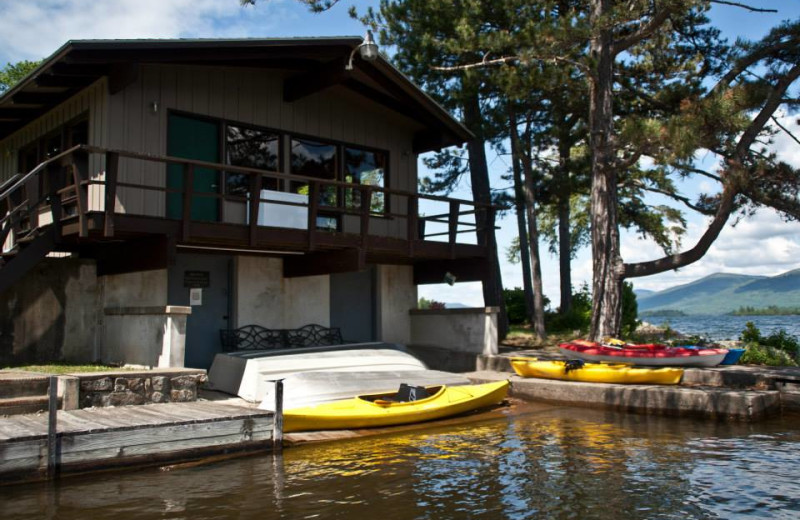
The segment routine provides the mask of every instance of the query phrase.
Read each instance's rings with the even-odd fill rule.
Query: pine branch
[[[584,72],[588,72],[589,68],[585,64],[559,56],[550,56],[546,57],[530,56],[524,58],[520,56],[506,56],[498,58],[488,59],[488,53],[481,61],[462,65],[444,66],[430,66],[431,70],[442,72],[451,72],[462,71],[485,67],[519,63],[525,65],[529,65],[532,61],[541,62],[566,63],[574,66]]]
[[[709,0],[713,3],[738,7],[745,9],[752,12],[767,13],[776,13],[779,11],[776,9],[772,9],[758,8],[754,7],[738,2],[731,1],[727,0]]]
[[[615,56],[650,36],[658,30],[667,20],[676,8],[674,6],[663,8],[654,14],[647,23],[641,26],[630,35],[615,42],[612,47],[611,54]]]
[[[772,119],[775,124],[782,130],[787,134],[798,144],[800,144],[800,139],[793,134],[792,133],[792,132],[785,127],[773,116],[772,115]]]
[[[647,186],[647,185],[640,181],[634,181],[633,184],[638,187],[646,191],[663,195],[680,202],[689,208],[704,215],[713,216],[715,212],[708,208],[704,208],[695,204],[688,198],[673,192],[671,192],[654,187]]]

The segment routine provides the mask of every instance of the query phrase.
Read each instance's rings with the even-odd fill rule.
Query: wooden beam
[[[166,236],[161,235],[110,243],[98,244],[82,251],[82,255],[97,259],[97,272],[98,276],[117,274],[168,268],[170,258],[170,242]]]
[[[118,93],[138,80],[140,72],[140,67],[139,63],[115,63],[111,65],[109,74],[108,89],[110,96]]]
[[[106,152],[106,173],[105,196],[104,211],[105,215],[104,224],[104,231],[103,235],[106,237],[114,237],[114,223],[116,196],[118,175],[119,158],[119,154],[114,152]]]
[[[32,104],[36,105],[47,104],[58,100],[64,95],[60,92],[23,92],[25,91],[16,93],[12,97],[12,102],[16,104]]]
[[[325,252],[315,252],[300,256],[293,257],[289,260],[285,259],[283,263],[283,276],[287,278],[322,275],[336,273],[360,271],[366,268],[365,256],[363,250],[358,248],[352,248],[335,251]]]
[[[44,74],[35,79],[36,84],[41,87],[77,88],[88,86],[90,84],[95,81],[95,77],[73,76],[66,76],[50,75]]]
[[[71,169],[73,183],[75,187],[78,211],[79,227],[79,235],[81,238],[88,237],[88,224],[87,220],[88,204],[88,186],[82,181],[87,180],[85,172],[84,174],[76,164],[72,164],[68,167]]]
[[[322,64],[313,70],[303,74],[292,76],[284,80],[283,85],[283,100],[290,103],[304,98],[324,90],[330,87],[341,83],[351,76],[351,72],[345,69],[344,57]]]
[[[414,284],[435,284],[444,283],[445,274],[449,273],[455,276],[457,282],[483,281],[489,271],[489,266],[487,258],[462,258],[464,259],[444,260],[431,260],[414,263]]]

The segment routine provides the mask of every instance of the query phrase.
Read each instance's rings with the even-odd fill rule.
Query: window
[[[344,147],[344,182],[384,187],[387,158],[384,152],[369,151],[351,147]],[[370,212],[374,214],[381,214],[386,212],[385,196],[384,192],[373,192],[370,203]],[[361,208],[361,193],[357,190],[347,189],[345,195],[345,208]]]
[[[280,135],[276,133],[237,125],[226,125],[225,150],[227,164],[266,170],[276,172],[280,170],[279,152],[280,148]],[[241,173],[227,172],[226,177],[226,193],[230,195],[246,196],[249,192],[249,181],[250,175]],[[262,178],[262,189],[277,190],[281,189],[281,184],[277,179],[266,176]]]
[[[335,144],[305,139],[291,138],[291,174],[329,180],[337,179],[338,161],[338,148]],[[322,206],[334,207],[338,206],[338,190],[333,186],[321,186],[318,203]],[[323,214],[318,216],[317,225],[319,229],[335,231],[339,228],[339,220],[337,216],[331,216]],[[308,184],[303,181],[291,181],[290,188],[292,192],[304,194],[308,194]]]

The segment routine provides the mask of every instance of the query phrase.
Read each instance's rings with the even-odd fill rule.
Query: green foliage
[[[739,339],[746,344],[746,350],[741,359],[741,364],[757,364],[773,366],[797,366],[797,362],[800,357],[800,341],[782,329],[767,336],[762,336],[760,330],[751,322],[747,322],[746,327],[742,332]]]
[[[445,309],[445,303],[434,300],[430,300],[423,297],[418,299],[418,309]]]
[[[588,284],[583,284],[579,290],[572,295],[572,307],[568,313],[550,313],[546,314],[546,327],[549,333],[571,332],[578,330],[582,333],[588,331],[591,323],[592,302],[590,289]]]
[[[0,94],[1,94],[10,89],[37,67],[42,61],[21,61],[13,64],[8,62],[4,68],[0,69]]]
[[[750,364],[772,366],[798,366],[796,360],[790,356],[787,352],[770,346],[752,343],[745,346],[746,349],[739,361],[740,364]]]
[[[782,307],[774,305],[771,305],[764,308],[758,308],[751,306],[742,306],[737,310],[732,312],[731,315],[740,316],[775,316],[796,315],[800,315],[800,307]]]
[[[641,323],[637,318],[638,314],[638,307],[632,283],[627,282],[623,282],[623,288],[621,302],[622,311],[621,322],[621,337],[626,338],[631,337]]]
[[[516,287],[513,289],[503,289],[503,299],[506,306],[507,313],[510,324],[520,325],[528,322],[528,318],[526,308],[524,290],[523,288]],[[543,296],[543,304],[546,309],[550,303],[547,297]]]
[[[527,316],[524,291],[522,288],[517,287],[513,289],[503,289],[503,299],[506,307],[509,323],[516,325],[525,323],[527,321]]]

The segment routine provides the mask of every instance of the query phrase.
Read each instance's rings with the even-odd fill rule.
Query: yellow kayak
[[[572,381],[625,384],[679,384],[684,370],[680,368],[642,368],[634,367],[629,364],[586,363],[570,361],[540,361],[535,358],[512,358],[511,364],[517,374],[523,377],[531,377]]]
[[[425,392],[417,400],[397,401],[399,392],[387,392],[379,394],[358,396],[350,399],[321,404],[314,406],[291,409],[284,412],[284,432],[375,427],[413,423],[437,419],[467,412],[480,408],[500,403],[507,396],[509,381],[502,381],[478,385],[418,387],[420,393]]]

